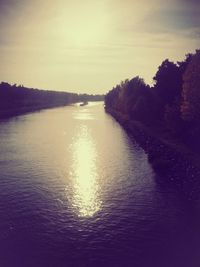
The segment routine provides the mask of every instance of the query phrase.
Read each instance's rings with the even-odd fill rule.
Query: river
[[[102,102],[81,107],[77,105],[46,110],[20,116],[6,120],[0,121],[0,256],[0,267],[46,267],[117,266],[121,267],[132,266],[154,266],[167,267],[188,266],[192,267],[200,266],[200,228],[198,222],[198,209],[192,210],[193,205],[173,187],[157,182],[163,178],[157,176],[154,172],[143,149],[108,115],[104,111]]]

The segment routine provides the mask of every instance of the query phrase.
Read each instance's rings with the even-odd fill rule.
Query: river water
[[[0,121],[0,267],[23,267],[114,266],[158,266],[162,267],[185,266],[200,266],[200,236],[198,216],[198,202],[194,212],[194,205],[173,187],[157,182],[163,178],[157,176],[154,172],[143,149],[108,115],[104,112],[103,103],[91,103],[87,106],[81,107],[77,105],[38,112]]]

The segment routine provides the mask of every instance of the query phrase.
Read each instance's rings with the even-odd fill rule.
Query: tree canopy
[[[175,63],[167,59],[162,62],[153,78],[155,84],[151,87],[145,83],[143,79],[137,76],[132,79],[123,81],[112,89],[105,97],[105,106],[107,110],[114,110],[123,114],[131,120],[136,120],[149,126],[159,128],[159,127],[168,131],[180,138],[192,139],[196,140],[200,133],[200,50],[198,50],[193,54],[187,54],[184,60]]]

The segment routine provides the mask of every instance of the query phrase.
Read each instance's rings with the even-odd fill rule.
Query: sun
[[[68,33],[72,42],[77,45],[93,43],[96,43],[100,41],[104,38],[105,34],[105,30],[103,26],[100,22],[101,21],[93,21],[89,19],[84,20],[86,21],[79,21],[75,24],[74,24],[73,28],[68,31]]]
[[[74,5],[70,13],[70,9],[65,10],[65,9],[61,12],[55,23],[55,27],[56,33],[62,40],[63,43],[71,45],[79,46],[91,44],[96,44],[100,42],[104,42],[108,35],[109,26],[108,28],[109,21],[109,17],[108,15],[101,6],[97,6],[97,2],[89,7],[86,5],[80,5],[75,9]]]

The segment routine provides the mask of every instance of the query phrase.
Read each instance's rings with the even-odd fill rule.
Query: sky
[[[122,80],[139,75],[148,83],[152,84],[152,79],[162,61],[167,58],[173,61],[183,60],[186,54],[200,47],[200,0],[98,0],[0,0],[0,81],[21,84],[28,87],[64,91],[83,93],[101,94],[105,93]]]

